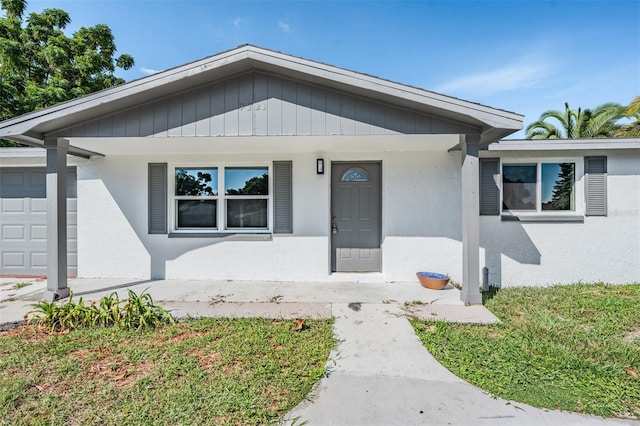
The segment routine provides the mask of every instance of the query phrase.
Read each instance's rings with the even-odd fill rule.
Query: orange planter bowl
[[[415,274],[423,287],[430,289],[440,290],[445,288],[450,279],[450,277],[446,275],[437,273],[429,272],[419,272]]]

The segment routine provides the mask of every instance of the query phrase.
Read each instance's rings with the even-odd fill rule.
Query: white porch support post
[[[482,304],[482,299],[479,289],[479,157],[479,135],[461,135],[460,142],[462,153],[461,187],[462,199],[462,216],[463,276],[461,299],[465,304]]]
[[[42,298],[46,301],[52,301],[69,296],[69,290],[67,283],[67,163],[66,158],[69,146],[68,140],[63,139],[46,139],[44,144],[46,151],[46,183],[47,205],[47,287]]]

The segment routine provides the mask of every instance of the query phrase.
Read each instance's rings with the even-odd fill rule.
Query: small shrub
[[[61,305],[51,302],[42,301],[32,305],[35,309],[25,315],[29,322],[46,327],[53,331],[68,330],[81,327],[96,326],[106,327],[117,326],[128,329],[137,329],[153,327],[163,323],[175,323],[173,317],[163,308],[154,304],[150,295],[144,292],[139,295],[129,289],[128,298],[121,301],[116,292],[104,297],[99,301],[87,306],[81,297],[75,304],[72,293],[67,302]]]

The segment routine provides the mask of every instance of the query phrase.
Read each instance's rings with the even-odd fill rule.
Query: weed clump
[[[129,289],[128,298],[120,300],[118,294],[114,292],[96,302],[86,305],[81,297],[76,304],[73,300],[73,293],[66,303],[59,305],[54,302],[43,301],[31,305],[34,309],[25,314],[25,321],[48,328],[52,331],[58,331],[69,330],[82,327],[110,327],[115,326],[127,329],[137,329],[152,328],[161,324],[174,323],[175,319],[170,315],[166,309],[154,304],[151,295],[144,292],[139,295]]]

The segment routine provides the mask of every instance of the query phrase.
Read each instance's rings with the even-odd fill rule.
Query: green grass
[[[545,408],[580,412],[607,417],[640,417],[640,284],[620,286],[578,284],[548,288],[519,288],[500,290],[484,303],[500,319],[502,324],[483,326],[455,324],[413,320],[412,324],[426,347],[440,362],[461,378],[499,397]]]
[[[55,425],[78,424],[234,424],[266,424],[274,422],[300,402],[324,373],[324,366],[330,350],[336,344],[332,335],[332,321],[306,320],[303,331],[293,332],[294,322],[259,319],[202,319],[149,330],[126,330],[118,328],[83,328],[64,333],[47,334],[35,326],[26,326],[0,334],[0,424],[48,424]]]
[[[14,285],[14,289],[20,289],[24,288],[33,284],[32,282],[19,282]]]

